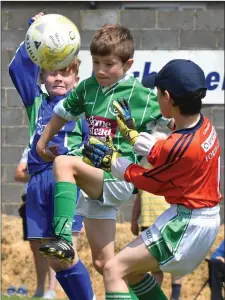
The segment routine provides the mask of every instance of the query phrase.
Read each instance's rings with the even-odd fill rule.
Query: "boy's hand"
[[[116,109],[118,113],[118,115],[116,117],[120,132],[125,139],[132,145],[134,145],[138,136],[138,133],[135,126],[135,120],[132,118],[130,108],[126,100],[124,99],[121,100],[113,101],[113,104]]]
[[[32,16],[32,20],[36,21],[34,20],[36,20],[45,14],[44,12],[39,12],[38,14],[33,17]]]
[[[29,24],[30,25],[39,18],[43,16],[45,13],[43,12],[39,12],[38,14],[31,18],[30,18],[28,22]]]
[[[118,152],[114,147],[111,137],[106,137],[104,141],[102,141],[94,137],[89,137],[89,139],[88,143],[84,144],[84,148],[82,151],[83,156],[83,161],[89,165],[98,168],[102,169],[107,172],[111,172],[111,165],[112,161],[116,160],[122,153],[119,149]]]
[[[53,155],[58,156],[59,154],[58,149],[58,145],[51,145],[53,146],[48,146],[47,148]]]
[[[58,150],[58,146],[56,145],[47,147],[43,149],[38,145],[37,146],[37,152],[39,155],[44,161],[49,162],[53,161],[56,157],[57,156],[59,155]]]

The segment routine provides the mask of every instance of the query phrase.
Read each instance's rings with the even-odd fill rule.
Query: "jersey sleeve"
[[[9,68],[9,74],[13,83],[21,98],[26,108],[32,105],[35,97],[40,95],[40,89],[38,85],[37,86],[37,81],[39,73],[39,68],[36,64],[32,62],[27,53],[24,42],[22,42],[19,47],[16,51],[15,55],[10,63]]]
[[[84,107],[83,88],[83,82],[81,82],[76,89],[75,87],[66,98],[61,100],[54,108],[54,112],[60,117],[66,120],[78,120],[80,117],[84,112]]]
[[[173,181],[178,179],[182,184],[182,181],[186,182],[191,174],[195,164],[197,160],[196,156],[190,157],[190,155],[185,155],[189,141],[184,142],[182,138],[176,143],[176,148],[174,142],[170,138],[165,141],[159,140],[154,146],[149,155],[148,160],[151,165],[154,165],[154,167],[150,169],[146,169],[138,165],[134,164],[130,165],[127,169],[124,177],[126,181],[131,182],[138,188],[147,191],[151,193],[158,194],[164,196],[174,196],[184,194],[179,184],[178,188]]]
[[[165,144],[165,140],[161,139],[163,140],[158,140],[152,148],[151,151],[147,157],[147,159],[148,163],[149,163],[154,166],[157,164],[160,159],[160,152],[164,144]]]

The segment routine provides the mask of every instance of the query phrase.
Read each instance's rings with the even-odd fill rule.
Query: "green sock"
[[[130,285],[130,286],[135,294],[138,298],[140,300],[147,300],[151,299],[158,300],[167,300],[167,298],[156,281],[150,274],[146,274],[145,278],[138,283],[134,285]]]
[[[75,213],[75,209],[77,194],[77,187],[75,184],[68,182],[58,182],[55,184],[54,193],[54,213],[53,222],[54,234],[59,235],[66,240],[72,244],[72,228],[73,220]]]
[[[131,299],[134,300],[139,300],[135,294],[134,294],[133,290],[129,287],[129,292],[131,296]]]
[[[117,300],[115,299],[120,300],[131,300],[133,299],[130,294],[131,293],[118,293],[120,292],[114,293],[106,292],[105,295],[105,300],[113,300],[113,299]]]

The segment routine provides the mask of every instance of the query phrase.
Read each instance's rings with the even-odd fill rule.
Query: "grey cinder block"
[[[29,134],[28,133],[28,127],[26,126],[22,126],[18,127],[18,126],[16,127],[3,127],[3,129],[2,129],[5,134],[5,138],[3,142],[3,145],[22,145],[26,146],[28,143]]]
[[[143,30],[142,33],[142,46],[141,50],[159,50],[157,49],[164,50],[171,50],[178,49],[178,30],[161,30],[157,29],[159,30]]]
[[[130,29],[142,29],[147,28],[145,29],[152,28],[156,28],[156,10],[137,10],[133,9],[135,10],[122,10],[120,13],[120,21],[121,25],[122,25],[129,28]]]

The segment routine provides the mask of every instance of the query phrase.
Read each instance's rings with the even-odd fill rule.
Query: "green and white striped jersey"
[[[162,117],[156,95],[151,89],[143,87],[141,83],[131,75],[126,75],[125,77],[110,87],[103,87],[96,81],[95,76],[93,76],[81,82],[76,89],[73,89],[70,94],[57,105],[54,110],[56,114],[65,119],[69,120],[76,119],[84,113],[89,126],[89,134],[98,138],[100,138],[111,135],[116,148],[122,150],[123,156],[136,163],[140,162],[135,152],[134,154],[132,147],[121,135],[118,128],[116,120],[116,112],[112,104],[113,100],[125,98],[128,102],[131,109],[132,115],[136,123],[136,127],[139,132],[151,132],[153,124],[154,127],[159,122],[164,122],[165,126],[168,124],[169,120]]]

